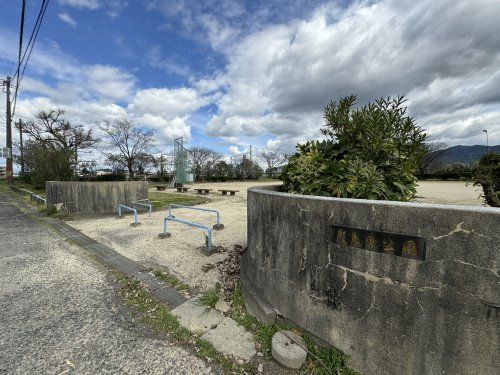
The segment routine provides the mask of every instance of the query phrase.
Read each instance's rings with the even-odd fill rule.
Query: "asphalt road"
[[[22,212],[9,201],[8,197],[0,192],[0,374],[203,374],[208,372],[207,366],[190,352],[169,343],[165,336],[155,333],[134,319],[133,312],[126,307],[117,292],[115,283],[107,270],[85,254],[81,249],[64,240],[53,231]]]

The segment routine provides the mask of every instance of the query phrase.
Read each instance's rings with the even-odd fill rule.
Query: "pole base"
[[[169,238],[171,237],[171,233],[167,232],[165,233],[161,232],[163,233],[158,234],[158,238],[162,239]]]
[[[137,227],[141,225],[141,223],[139,222],[136,223],[134,222],[130,224],[130,226],[135,227]]]
[[[220,230],[224,229],[224,225],[222,224],[214,224],[213,227],[214,230]]]

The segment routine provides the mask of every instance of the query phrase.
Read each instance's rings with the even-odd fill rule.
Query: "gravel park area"
[[[162,229],[165,210],[154,212],[150,220],[145,212],[140,214],[141,226],[133,228],[128,225],[133,220],[130,215],[120,220],[113,217],[83,219],[67,222],[72,226],[98,241],[111,247],[125,256],[149,266],[163,267],[193,288],[200,290],[206,290],[212,288],[218,280],[220,275],[216,267],[203,272],[202,267],[207,264],[214,264],[225,259],[227,253],[223,252],[208,255],[200,250],[205,244],[204,231],[177,223],[169,223],[169,231],[173,237],[161,240],[158,236]],[[211,201],[196,207],[212,208],[219,211],[225,228],[220,231],[213,231],[213,245],[231,249],[235,244],[246,245],[246,197],[247,189],[252,186],[271,185],[280,184],[275,181],[251,182],[236,182],[195,184],[189,187],[201,187],[214,190],[207,196]],[[442,182],[434,181],[422,181],[419,186],[416,201],[421,202],[451,204],[484,205],[479,197],[480,190],[459,181]],[[176,217],[205,224],[211,226],[215,223],[215,214],[186,210],[175,210]],[[222,196],[217,190],[222,188],[240,190],[235,196]],[[196,193],[177,193],[193,195]]]
[[[206,290],[212,288],[218,280],[220,275],[216,267],[204,272],[201,268],[208,263],[214,265],[227,257],[225,252],[214,253],[209,255],[201,250],[205,245],[205,231],[177,223],[169,223],[169,231],[173,237],[165,239],[158,238],[158,234],[163,231],[163,219],[166,215],[165,209],[153,213],[151,220],[146,213],[142,212],[138,220],[143,224],[138,227],[130,227],[129,223],[134,219],[129,214],[123,219],[108,217],[69,221],[68,224],[81,231],[92,238],[111,247],[125,256],[148,266],[156,265],[168,268],[168,271],[193,288],[201,290]],[[231,249],[235,244],[246,245],[246,194],[249,187],[259,185],[276,185],[277,181],[265,182],[253,182],[219,183],[206,183],[191,186],[215,189],[207,196],[211,202],[196,206],[215,209],[219,211],[224,229],[219,231],[213,231],[213,245]],[[204,224],[211,227],[216,221],[215,214],[189,210],[175,210],[173,214],[179,218]],[[235,196],[223,196],[216,190],[224,188],[239,190]],[[177,193],[193,195],[197,193]],[[167,192],[172,193],[173,189]]]

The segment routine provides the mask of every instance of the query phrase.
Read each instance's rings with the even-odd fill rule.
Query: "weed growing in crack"
[[[214,308],[218,301],[219,301],[220,295],[220,290],[221,288],[220,283],[216,283],[215,288],[212,289],[203,293],[200,297],[198,301],[201,305],[205,306],[208,309]]]

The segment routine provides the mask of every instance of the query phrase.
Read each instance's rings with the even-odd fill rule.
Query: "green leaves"
[[[416,179],[414,175],[426,153],[424,142],[427,137],[425,133],[406,112],[405,99],[402,95],[394,99],[384,98],[355,109],[356,96],[352,95],[329,103],[325,108],[325,116],[326,125],[320,130],[328,139],[324,141],[309,142],[297,146],[298,153],[291,157],[282,175],[285,189],[290,192],[305,194],[370,199],[409,200],[415,195]]]
[[[474,186],[481,185],[483,192],[483,198],[487,204],[493,207],[500,207],[500,155],[493,152],[489,152],[482,157],[474,168],[474,176],[473,178]]]

